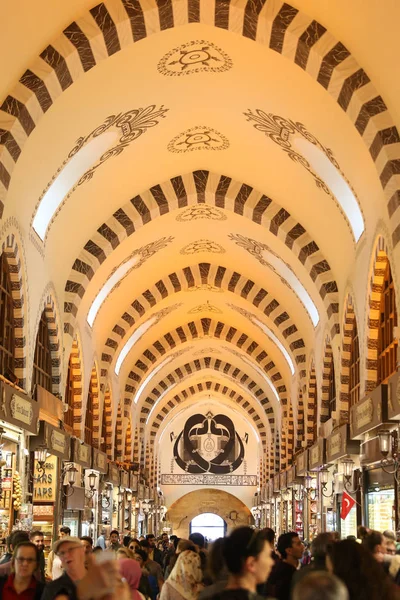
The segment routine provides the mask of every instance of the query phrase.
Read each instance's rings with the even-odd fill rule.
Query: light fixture
[[[102,501],[102,507],[104,508],[108,508],[110,507],[111,499],[111,488],[110,484],[105,484],[101,497]]]
[[[73,495],[75,490],[74,491],[74,486],[76,482],[76,478],[78,471],[73,463],[66,466],[66,468],[62,471],[61,476],[61,481],[63,485],[65,477],[67,476],[68,486],[62,485],[62,492],[64,496],[69,497]]]
[[[360,487],[360,480],[358,470],[356,476],[354,469],[355,463],[351,458],[347,458],[342,461],[343,468],[344,482],[344,486],[348,493],[353,493],[357,492]],[[354,489],[351,489],[351,479],[355,479],[355,485]]]
[[[118,508],[121,509],[123,503],[124,497],[124,493],[122,489],[120,488],[119,487],[118,496]]]
[[[399,433],[398,428],[392,431],[386,430],[382,430],[378,432],[380,452],[381,452],[383,458],[380,462],[380,466],[384,472],[394,476],[397,483],[400,481],[400,461],[398,460],[399,456]],[[388,459],[389,454],[392,456]],[[391,464],[392,468],[389,468]]]
[[[89,499],[93,497],[95,495],[96,491],[95,485],[96,483],[97,475],[96,473],[92,471],[88,476],[89,486],[90,490],[86,490],[86,497]]]
[[[315,500],[317,496],[317,492],[316,488],[312,484],[313,479],[311,475],[307,473],[304,478],[304,484],[298,483],[294,483],[295,500],[301,501],[306,498],[309,500]]]
[[[333,496],[334,492],[334,486],[332,481],[332,489],[331,494],[327,493],[327,487],[329,476],[329,472],[327,468],[323,468],[323,469],[319,471],[319,479],[321,486],[321,492],[323,496],[327,498],[331,498]]]
[[[34,458],[37,463],[37,471],[43,475],[45,474],[45,464],[47,457],[48,450],[46,446],[44,445],[40,445],[35,449],[34,454]]]
[[[126,490],[126,499],[128,504],[130,504],[132,501],[132,491],[130,490]]]

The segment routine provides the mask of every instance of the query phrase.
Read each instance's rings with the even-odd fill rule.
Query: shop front
[[[388,407],[388,385],[382,384],[370,393],[361,401],[351,408],[351,437],[356,440],[360,440],[360,462],[363,469],[363,493],[362,500],[366,527],[383,531],[388,529],[395,530],[396,518],[395,501],[396,497],[394,476],[382,470],[381,465],[382,454],[381,453],[378,432],[394,426],[390,421]]]
[[[32,517],[32,503],[26,501],[27,490],[25,489],[26,459],[29,443],[29,436],[37,434],[39,426],[39,410],[37,404],[19,388],[13,387],[0,379],[0,553],[5,549],[5,540],[11,531],[17,519],[20,521],[25,518],[24,526],[29,527]]]
[[[356,491],[358,486],[358,477],[354,474],[351,465],[357,464],[359,460],[360,442],[355,440],[350,440],[350,430],[349,425],[344,424],[333,431],[326,439],[326,461],[328,465],[333,465],[333,484],[332,493],[334,494],[333,503],[334,511],[333,520],[335,520],[337,525],[336,529],[340,534],[343,539],[350,535],[357,535],[357,527],[361,522],[361,516],[360,503],[361,495],[359,491]],[[356,501],[345,520],[340,519],[340,515],[343,493],[343,491],[347,491]],[[347,469],[350,464],[350,473],[347,473]]]
[[[94,538],[96,530],[95,525],[97,501],[96,503],[97,492],[96,485],[97,475],[91,471],[92,459],[92,448],[87,444],[82,443],[78,438],[72,438],[72,445],[71,462],[66,465],[63,481],[62,493],[63,497],[63,524],[69,527],[75,535],[89,535]],[[71,474],[75,471],[75,483],[70,486]]]
[[[281,499],[282,521],[282,532],[292,531],[293,518],[292,501],[292,491],[288,488],[287,481],[287,471],[282,471],[280,474],[280,495]]]
[[[108,459],[106,454],[97,449],[92,448],[92,471],[97,475],[96,484],[96,488],[98,492],[97,497],[97,505],[95,509],[95,523],[97,523],[97,527],[95,536],[96,540],[103,528],[110,528],[111,520],[110,510],[111,496],[111,491],[110,486],[107,485],[106,478],[108,471]]]
[[[276,473],[273,478],[273,490],[274,512],[274,517],[276,537],[278,538],[281,534],[283,530],[282,529],[283,514],[282,507],[282,500],[280,490],[280,473]]]
[[[296,482],[293,487],[294,491],[294,517],[296,525],[296,531],[299,531],[302,527],[303,535],[303,539],[307,539],[309,519],[308,514],[308,506],[307,499],[305,495],[305,479],[307,474],[308,462],[308,451],[305,450],[296,456],[295,463],[295,474]]]
[[[292,530],[298,534],[302,540],[304,536],[303,520],[302,511],[299,510],[298,502],[295,497],[295,487],[302,481],[296,475],[296,466],[292,465],[287,471],[287,487],[291,494],[292,502]]]
[[[122,470],[120,474],[120,488],[119,501],[120,505],[119,514],[119,527],[120,531],[124,531],[125,536],[129,534],[131,530],[132,500],[132,492],[130,486],[130,473],[126,471]]]
[[[131,527],[132,537],[137,537],[138,533],[138,512],[136,508],[136,504],[138,501],[138,475],[132,472],[130,474],[130,483],[129,487],[130,487],[132,493],[131,512]]]
[[[31,439],[31,463],[33,467],[33,528],[41,529],[45,535],[45,546],[49,547],[57,537],[58,526],[64,523],[62,514],[64,491],[63,485],[65,472],[65,465],[69,465],[70,457],[70,436],[64,432],[42,420],[40,424],[39,434]]]
[[[314,485],[310,486],[316,489],[315,499],[311,501],[310,520],[310,527],[313,537],[322,531],[327,531],[327,523],[332,521],[333,503],[333,494],[327,497],[326,493],[322,487],[320,474],[324,468],[326,463],[326,439],[320,438],[314,445],[309,448],[308,453],[309,474],[314,477]],[[331,487],[333,484],[333,475],[328,469],[328,478]]]
[[[119,529],[120,525],[121,499],[120,494],[120,468],[115,464],[110,462],[108,465],[108,472],[106,478],[106,484],[110,493],[108,512],[108,516],[111,529]]]

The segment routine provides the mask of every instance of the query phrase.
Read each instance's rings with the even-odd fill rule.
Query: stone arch
[[[341,362],[340,385],[340,411],[338,415],[340,424],[345,423],[349,423],[350,397],[349,398],[350,382],[350,360],[352,336],[354,327],[357,326],[357,321],[352,297],[349,294],[346,299],[345,306],[344,321],[342,331],[342,347]]]
[[[329,407],[330,399],[329,395],[330,389],[330,379],[332,367],[334,370],[334,361],[333,352],[329,336],[327,336],[325,340],[325,344],[323,362],[322,387],[321,390],[321,399],[320,422],[323,423],[327,421],[330,417],[330,405]]]
[[[72,345],[69,359],[71,372],[73,392],[73,404],[72,408],[73,420],[73,434],[81,439],[82,433],[82,410],[83,376],[81,344],[76,331]],[[66,386],[69,384],[66,381]]]
[[[312,359],[310,365],[307,389],[307,403],[306,412],[307,418],[306,441],[307,446],[312,445],[316,439],[318,434],[318,428],[317,413],[318,409],[317,394],[317,385],[314,359]]]
[[[296,364],[301,368],[305,361],[305,343],[292,319],[289,315],[271,295],[264,288],[257,285],[251,280],[239,273],[221,266],[216,266],[209,263],[199,263],[173,272],[157,282],[137,297],[124,311],[117,323],[115,323],[104,345],[101,357],[102,361],[102,374],[101,382],[103,386],[111,363],[122,342],[132,327],[136,324],[160,302],[174,293],[196,289],[196,286],[210,286],[236,294],[250,302],[272,320],[287,344],[289,353],[293,354]],[[157,312],[152,314],[157,317]]]
[[[180,216],[187,214],[186,221],[190,220],[192,211],[200,205],[203,212],[205,199],[211,209],[215,206],[214,211],[222,208],[248,218],[261,226],[280,239],[291,251],[299,262],[308,271],[311,281],[325,305],[328,319],[332,327],[332,336],[339,332],[339,325],[337,321],[338,307],[338,288],[331,271],[329,264],[316,243],[306,231],[304,227],[293,218],[288,211],[266,196],[246,184],[237,182],[224,175],[219,175],[202,170],[179,176],[155,186],[135,197],[116,211],[113,216],[100,226],[87,242],[74,262],[69,278],[66,283],[64,313],[65,332],[72,336],[79,306],[88,285],[98,268],[111,253],[127,238],[144,225],[157,218],[172,211],[187,207]],[[247,238],[251,248],[259,242]]]
[[[99,397],[99,384],[98,371],[96,361],[93,365],[91,372],[89,385],[89,389],[91,388],[92,397],[93,417],[93,445],[95,448],[99,448],[100,442],[100,420]],[[86,419],[87,400],[86,398],[85,407],[85,417]],[[81,421],[82,421],[81,428],[85,421],[82,414]]]
[[[121,462],[123,461],[123,420],[121,406],[121,402],[118,402],[117,412],[116,419],[115,427],[114,450],[114,460]]]
[[[15,235],[11,233],[6,236],[1,247],[1,253],[4,255],[8,265],[11,284],[11,290],[13,305],[14,333],[14,341],[15,345],[14,354],[14,373],[20,382],[18,384],[21,388],[26,389],[27,381],[27,349],[25,329],[25,312],[24,275],[23,258]]]
[[[380,319],[380,307],[382,294],[384,290],[384,282],[386,270],[388,265],[390,266],[389,251],[386,243],[383,237],[379,236],[376,242],[373,254],[369,288],[368,316],[366,342],[367,349],[365,391],[366,393],[371,391],[376,387],[378,380],[378,346]]]
[[[305,420],[304,397],[305,389],[304,391],[305,384],[300,384],[298,387],[298,414],[297,423],[298,429],[297,438],[296,451],[303,447],[303,443],[306,439],[305,434]]]
[[[395,176],[398,170],[399,156],[396,146],[400,139],[395,123],[386,105],[369,78],[350,51],[323,26],[304,13],[282,1],[272,3],[262,0],[256,3],[249,1],[239,12],[236,5],[228,0],[220,0],[210,23],[206,0],[200,0],[195,5],[189,0],[182,3],[175,0],[168,4],[147,5],[139,0],[134,3],[124,0],[113,0],[106,5],[102,3],[94,7],[66,27],[58,38],[43,50],[32,65],[26,70],[1,106],[5,116],[1,125],[4,129],[3,148],[0,157],[0,218],[15,164],[18,160],[24,143],[59,95],[99,62],[148,36],[176,26],[191,23],[204,23],[241,35],[269,48],[295,63],[321,85],[347,115],[366,145],[376,166],[387,201],[392,230],[393,246],[400,240],[398,201],[399,195]],[[107,53],[96,52],[100,40]],[[179,22],[174,22],[179,13]],[[20,128],[25,132],[21,137]],[[289,47],[294,50],[285,51]]]
[[[180,537],[188,539],[189,535],[189,525],[194,517],[204,512],[209,512],[214,513],[222,517],[227,524],[228,529],[227,534],[236,527],[246,525],[246,526],[253,525],[254,521],[249,508],[240,500],[235,496],[223,490],[213,489],[198,489],[195,491],[189,492],[174,502],[168,509],[166,519],[172,523],[173,531]],[[184,519],[181,515],[185,515]]]
[[[124,462],[129,464],[132,460],[132,429],[131,418],[129,418],[127,424],[125,435],[125,441]]]
[[[112,413],[112,400],[110,388],[107,386],[104,396],[103,406],[102,423],[105,419],[106,425],[106,434],[105,445],[107,456],[111,461],[112,457],[112,440],[113,436]]]
[[[46,288],[40,304],[40,311],[37,319],[34,338],[36,343],[37,335],[39,326],[39,322],[43,313],[47,323],[49,332],[52,367],[52,393],[57,396],[61,396],[61,347],[61,333],[58,321],[58,314],[55,300],[52,293],[48,291],[52,284],[49,284]]]

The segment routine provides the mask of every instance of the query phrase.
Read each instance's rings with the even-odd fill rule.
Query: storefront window
[[[360,362],[359,345],[357,324],[355,318],[352,331],[350,352],[349,379],[349,394],[350,406],[352,406],[358,402],[360,398]]]
[[[92,378],[90,381],[86,410],[85,423],[85,443],[92,445],[93,437],[93,395]]]
[[[333,413],[336,409],[336,392],[335,377],[334,362],[332,357],[330,370],[329,375],[328,401],[329,403],[329,418],[331,418]]]
[[[14,373],[14,322],[13,301],[11,287],[11,281],[9,271],[9,267],[4,252],[0,258],[0,268],[1,272],[0,289],[0,300],[1,304],[0,309],[0,367],[1,373],[7,378],[7,372]]]
[[[52,367],[49,330],[44,310],[39,323],[39,327],[36,340],[36,344],[34,356],[32,387],[33,389],[37,384],[52,393]]]
[[[396,309],[394,285],[391,271],[389,263],[387,263],[381,300],[380,311],[380,323],[378,337],[378,384],[386,381],[396,370],[396,360],[398,343],[394,336],[394,329],[397,325],[397,313]]]
[[[68,406],[68,409],[64,416],[64,423],[69,426],[73,428],[73,412],[74,394],[73,379],[72,360],[70,355],[68,366],[67,380],[65,394],[65,402]]]
[[[368,525],[370,529],[381,531],[390,530],[394,530],[394,514],[395,494],[394,489],[380,490],[377,487],[376,491],[368,492],[367,497]]]

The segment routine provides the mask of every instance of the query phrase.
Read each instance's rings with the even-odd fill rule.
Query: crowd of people
[[[129,536],[121,537],[118,531],[111,531],[107,540],[104,530],[95,542],[89,536],[73,537],[68,527],[62,527],[46,562],[44,554],[44,534],[39,531],[16,531],[7,539],[7,551],[0,561],[0,599],[5,600],[206,600],[261,600],[400,600],[400,545],[392,531],[380,532],[359,528],[358,537],[342,540],[333,532],[320,533],[307,549],[296,532],[283,533],[276,541],[273,529],[259,530],[244,526],[236,529],[227,537],[216,540],[207,549],[205,538],[199,533],[193,533],[186,540],[164,533],[157,539],[152,533],[137,539]]]

